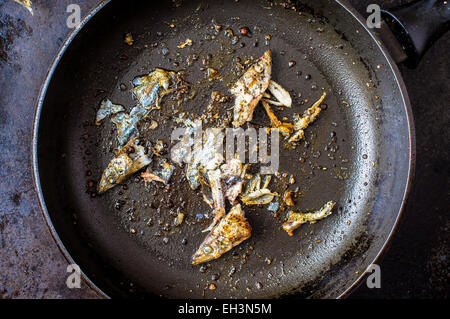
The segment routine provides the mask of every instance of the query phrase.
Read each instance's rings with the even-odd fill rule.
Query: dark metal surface
[[[448,31],[450,27],[450,7],[446,1],[434,0],[422,0],[410,5],[390,11],[383,11],[383,18],[393,31],[395,29],[395,35],[407,54],[409,59],[404,63],[410,66],[417,66],[422,56],[434,43],[437,39]]]
[[[41,296],[45,297],[58,296],[64,297],[75,296],[82,296],[86,297],[93,296],[87,291],[75,291],[67,289],[64,284],[65,277],[65,267],[64,262],[58,266],[58,262],[46,257],[47,255],[41,256],[39,252],[47,254],[52,251],[51,247],[55,247],[49,239],[45,227],[39,224],[39,214],[36,215],[36,210],[27,216],[17,212],[22,211],[28,211],[30,205],[37,209],[35,204],[29,199],[30,195],[21,196],[16,190],[20,190],[20,187],[15,188],[18,181],[24,185],[30,184],[29,179],[29,172],[25,172],[23,180],[17,181],[11,181],[8,185],[4,182],[8,178],[2,178],[5,191],[2,195],[7,206],[2,211],[2,250],[2,254],[8,255],[8,260],[9,264],[2,258],[2,279],[1,283],[4,288],[3,295],[5,297],[18,296],[22,297],[33,296]],[[399,296],[403,296],[425,294],[433,289],[423,282],[427,282],[426,272],[427,273],[433,272],[432,283],[438,284],[442,274],[445,276],[445,255],[445,251],[438,247],[446,247],[442,237],[435,238],[433,233],[434,241],[429,242],[437,248],[430,250],[432,256],[436,256],[430,259],[425,269],[426,273],[422,274],[422,268],[420,268],[421,276],[415,276],[415,278],[420,278],[421,282],[416,284],[424,286],[421,290],[408,289],[401,290],[399,287],[407,288],[411,280],[407,274],[414,275],[417,268],[409,267],[408,260],[412,260],[406,249],[402,249],[402,244],[409,248],[411,244],[410,233],[418,233],[425,236],[434,232],[432,230],[435,224],[432,217],[423,218],[426,214],[419,215],[419,212],[428,210],[428,198],[416,198],[416,213],[412,215],[416,220],[420,220],[426,226],[418,228],[409,226],[402,233],[402,243],[397,244],[397,248],[403,252],[399,255],[403,258],[400,262],[404,271],[402,273],[402,285],[397,285],[398,281],[395,277],[396,271],[388,271],[388,275],[391,279],[384,284],[382,289],[375,292],[380,296],[388,296],[392,290]],[[439,49],[433,53],[433,62],[427,61],[420,70],[421,74],[424,74],[424,81],[413,82],[418,77],[408,76],[407,81],[411,86],[418,88],[414,92],[415,101],[419,101],[423,95],[423,102],[430,105],[429,111],[438,106],[445,107],[445,94],[441,95],[435,94],[432,100],[428,100],[427,95],[421,93],[420,88],[426,86],[426,79],[437,79],[434,82],[438,88],[440,83],[445,83],[445,81],[438,81],[439,78],[448,78],[448,74],[445,73],[446,68],[439,68],[437,72],[430,73],[430,63],[437,66],[445,61],[440,60]],[[442,161],[439,165],[439,158],[449,158],[442,153],[443,148],[434,143],[430,136],[425,137],[421,131],[421,142],[419,145],[428,152],[423,154],[421,161],[421,177],[427,177],[432,176],[434,181],[442,181],[443,174],[435,173],[442,170]],[[30,122],[18,120],[9,122],[9,127],[2,127],[2,138],[9,132],[16,132],[21,128],[20,140],[27,139],[27,124],[28,126],[28,134]],[[11,164],[11,158],[17,159],[15,163],[22,163],[20,170],[29,163],[28,152],[27,148],[18,149],[14,146],[14,152],[10,151],[2,154]],[[429,256],[427,250],[423,249],[420,241],[414,241],[412,244],[414,253],[412,254],[415,260],[421,261]],[[427,123],[430,118],[434,120],[434,126],[430,127],[430,131],[439,132],[439,121],[443,122],[441,117],[435,115],[439,113],[428,114],[425,112],[421,112],[423,121],[420,123]],[[31,116],[30,110],[22,108],[20,113],[11,108],[4,113],[9,114],[9,119],[17,119],[17,114],[27,114]],[[385,268],[394,270],[397,253],[393,252],[390,263],[389,258]],[[17,234],[35,234],[39,238],[47,238],[47,240],[29,237],[28,240],[21,240],[17,238]],[[437,213],[437,221],[443,222],[436,227],[441,229],[445,229],[445,221],[439,210],[434,209]],[[415,190],[420,193],[425,187],[430,188],[437,187],[432,183],[422,184]],[[437,191],[435,196],[429,199],[438,205],[442,202],[442,197],[438,196],[439,192]],[[15,109],[20,103],[11,103],[15,100],[10,94],[7,103],[1,103],[4,105],[14,105]],[[438,162],[431,167],[423,164],[429,159],[435,158]],[[31,90],[25,86],[25,91],[30,96],[29,100],[33,100],[32,93],[36,91]],[[6,171],[2,170],[2,177],[8,177],[13,170]],[[17,264],[14,264],[14,256],[20,255],[23,252],[22,259],[18,259]],[[56,44],[44,46],[50,51],[55,50]],[[10,73],[15,76],[21,75],[20,69],[16,68],[15,72]],[[52,255],[57,259],[62,260],[54,249]],[[22,92],[19,97],[14,98],[19,102],[25,96]],[[13,53],[20,41],[16,41],[11,50]],[[34,32],[37,38],[42,37],[45,33]],[[6,79],[2,77],[2,87],[8,83]],[[364,294],[360,293],[360,295],[370,296],[373,291],[369,291]],[[2,68],[7,68],[12,65],[3,63]],[[441,188],[446,185],[441,182],[436,184]],[[403,70],[409,75],[414,75],[414,73]],[[383,287],[387,287],[394,288],[390,291]],[[16,78],[12,77],[7,79],[13,81]],[[21,59],[17,58],[12,60],[17,62]],[[9,9],[16,14],[16,9]],[[45,64],[40,55],[40,61]],[[442,282],[437,286],[442,288]],[[442,88],[439,92],[446,92]],[[35,67],[33,71],[39,71]],[[19,269],[23,269],[23,275]],[[37,283],[42,281],[41,286]],[[51,19],[47,19],[44,21],[51,21]],[[53,281],[48,279],[53,277]],[[18,136],[15,140],[19,140]],[[39,265],[47,265],[44,267]],[[2,144],[2,146],[9,144]],[[415,287],[411,285],[408,287]]]
[[[394,227],[408,188],[414,153],[414,137],[410,135],[411,118],[405,90],[395,68],[361,23],[339,4],[327,1],[301,8],[304,14],[278,6],[268,7],[266,2],[241,1],[237,3],[216,1],[201,4],[185,1],[182,8],[144,3],[110,3],[87,24],[69,46],[44,89],[45,98],[39,105],[35,144],[35,169],[42,191],[41,200],[48,218],[70,254],[90,278],[109,295],[118,296],[153,293],[169,297],[275,297],[292,293],[305,297],[338,297],[352,286],[383,248]],[[202,43],[197,54],[218,56],[226,44],[219,45],[219,50],[206,40],[204,30],[211,29],[212,17],[237,30],[241,24],[255,26],[253,37],[273,36],[267,47],[274,50],[274,74],[279,74],[279,82],[290,90],[297,90],[313,101],[322,93],[313,91],[308,80],[300,82],[298,74],[287,67],[288,59],[305,60],[301,65],[302,71],[311,75],[315,85],[328,91],[328,108],[314,134],[311,147],[306,146],[302,153],[309,157],[310,172],[299,174],[306,167],[297,164],[300,153],[282,158],[281,171],[295,174],[303,190],[301,209],[318,206],[330,198],[338,201],[339,213],[316,225],[303,227],[296,240],[280,234],[279,225],[267,214],[249,211],[247,216],[254,225],[254,233],[250,241],[219,260],[209,264],[207,272],[200,272],[188,262],[200,240],[203,225],[182,227],[181,234],[170,234],[171,242],[163,245],[160,237],[153,234],[162,227],[145,228],[149,216],[167,224],[171,206],[156,212],[145,208],[153,200],[167,200],[166,195],[159,199],[156,192],[150,194],[141,184],[127,183],[127,191],[110,192],[101,197],[91,198],[86,190],[87,179],[80,172],[93,171],[92,179],[98,179],[109,158],[107,134],[100,134],[92,122],[100,97],[93,93],[102,89],[121,103],[128,103],[118,88],[120,83],[129,83],[133,77],[156,66],[169,68],[174,60],[178,60],[181,69],[187,56],[161,54],[161,49],[141,47],[137,42],[133,48],[127,48],[122,41],[124,30],[130,30],[136,38],[159,43],[170,51],[187,36],[192,37],[195,43]],[[338,133],[337,152],[334,159],[312,159],[331,141],[327,128]],[[196,207],[203,209],[200,195],[197,201],[179,187],[174,194],[187,200],[188,219],[194,220]],[[130,203],[124,210],[133,210],[137,219],[129,223],[124,212],[114,212],[114,204],[119,200]],[[188,110],[200,112],[208,100],[206,92],[200,91],[199,97]],[[257,54],[257,49],[247,46],[240,49],[230,47],[235,56]],[[215,292],[205,294],[212,273],[220,274]],[[339,179],[341,169],[348,169],[348,177],[343,181]],[[182,235],[190,240],[186,247],[180,246]],[[136,228],[139,235],[129,235],[130,227]],[[333,172],[323,172],[323,167],[336,167]],[[232,276],[225,276],[231,269],[237,269]],[[202,75],[193,73],[190,82]],[[264,262],[264,257],[274,261],[269,265]],[[148,11],[155,13],[154,19],[149,19]],[[219,61],[228,67],[225,56]],[[256,113],[254,122],[263,121]],[[170,135],[166,128],[160,134]],[[169,23],[177,25],[170,31]]]

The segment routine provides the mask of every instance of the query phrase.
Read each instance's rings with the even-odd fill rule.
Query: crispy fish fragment
[[[195,122],[189,119],[184,119],[185,113],[181,113],[178,117],[174,118],[174,121],[178,124],[186,126],[183,128],[178,127],[182,132],[180,139],[179,137],[180,142],[178,144],[171,148],[170,152],[172,161],[180,166],[184,163],[188,163],[193,160],[193,155],[190,150],[194,146],[196,141],[194,137],[195,132],[201,130],[202,123],[202,119],[197,119]],[[198,187],[199,185],[195,185]]]
[[[286,191],[283,195],[283,199],[284,203],[288,206],[294,206],[294,202],[292,198],[292,193],[294,192],[290,191]]]
[[[185,40],[187,41],[181,42],[178,46],[178,48],[182,49],[186,47],[187,46],[192,46],[193,42],[192,40],[188,38],[188,39]]]
[[[163,152],[165,148],[164,143],[161,139],[158,139],[154,145],[152,147],[152,151],[155,155],[160,157],[162,152]]]
[[[187,146],[194,146],[193,152],[188,155],[186,151],[172,151],[173,159],[177,162],[183,158],[188,159],[185,175],[192,190],[194,190],[201,186],[204,200],[211,206],[211,202],[205,194],[205,189],[206,179],[208,180],[212,196],[212,206],[214,210],[215,217],[212,223],[205,231],[210,231],[225,214],[225,203],[224,194],[222,189],[221,176],[221,172],[219,167],[223,160],[222,146],[223,142],[224,132],[220,129],[205,130],[204,137],[205,142],[202,147],[202,137],[185,141]],[[191,124],[191,128],[193,133],[200,124],[201,126],[201,120]]]
[[[170,179],[173,174],[175,167],[169,163],[167,162],[165,162],[161,164],[161,170],[155,172],[163,179],[163,180],[165,184],[168,184]]]
[[[242,191],[243,183],[248,164],[242,166],[242,162],[238,159],[231,159],[220,167],[220,169],[210,170],[206,172],[207,177],[211,191],[213,201],[211,207],[214,208],[214,219],[210,226],[203,231],[210,231],[222,218],[225,214],[225,197],[233,206],[235,203],[237,198]],[[200,184],[201,182],[203,196],[206,203],[210,204],[210,202],[205,194],[202,179],[200,179]]]
[[[216,259],[224,254],[247,239],[251,237],[251,227],[245,218],[245,214],[240,204],[236,204],[230,211],[212,230],[207,236],[194,255],[192,259],[192,264],[196,265]]]
[[[129,114],[124,112],[116,114],[112,116],[111,121],[116,125],[117,133],[117,137],[119,145],[120,146],[124,145],[126,142],[134,132],[137,124],[140,120],[140,118]]]
[[[225,196],[229,201],[232,205],[234,205],[238,196],[239,196],[242,191],[244,180],[245,175],[248,168],[249,164],[242,165],[242,162],[238,159],[232,159],[226,163],[221,166],[222,175],[221,177],[224,181],[226,186]]]
[[[249,205],[262,205],[267,204],[271,202],[275,196],[280,196],[276,193],[272,193],[269,189],[259,189],[259,190],[243,196],[241,198],[243,203],[248,206]]]
[[[98,193],[100,194],[105,192],[123,181],[128,177],[139,170],[150,164],[151,160],[145,153],[144,147],[137,144],[137,139],[133,137],[125,146],[120,149],[116,155],[111,161],[103,173],[102,177],[98,186]]]
[[[267,89],[271,78],[272,66],[272,55],[270,49],[263,54],[259,61],[252,65],[236,83],[235,82],[230,91],[235,97],[233,125],[235,127],[241,127],[244,123],[252,120],[254,110],[261,99],[264,93]]]
[[[304,138],[304,131],[309,125],[315,121],[322,110],[320,106],[326,96],[326,92],[324,92],[320,99],[304,112],[303,116],[301,118],[298,114],[294,114],[294,129],[295,133],[289,140],[290,143],[295,142]]]
[[[285,136],[289,136],[293,131],[293,124],[279,121],[275,114],[273,112],[268,102],[263,100],[261,102],[269,117],[273,128],[278,128],[283,135]]]
[[[199,177],[208,171],[217,169],[223,160],[223,153],[221,152],[223,143],[224,135],[223,131],[219,129],[206,130],[204,139],[206,140],[202,148],[201,143],[201,138],[194,142],[194,150],[191,155],[192,155],[186,169],[186,177],[192,189],[197,189],[200,185]]]
[[[149,171],[143,172],[141,173],[141,177],[143,178],[146,183],[149,182],[154,181],[163,183],[167,185],[168,184],[170,179],[173,174],[175,167],[172,165],[166,162],[165,162],[160,165],[161,169],[157,171],[153,172]]]
[[[289,93],[279,84],[272,80],[271,80],[268,87],[269,92],[277,99],[279,103],[272,103],[275,101],[269,101],[273,104],[280,106],[285,106],[291,108],[292,106],[292,99]]]
[[[267,187],[270,182],[271,178],[270,176],[266,176],[263,187],[262,189],[260,185],[261,183],[261,178],[259,174],[250,180],[247,186],[245,193],[241,197],[242,202],[246,205],[262,205],[270,203],[274,198],[275,196],[279,197],[279,194],[275,192],[271,192]]]
[[[136,78],[133,82],[134,87],[131,91],[138,102],[138,105],[133,108],[129,114],[123,111],[121,112],[116,112],[111,119],[117,128],[117,136],[120,147],[125,144],[137,129],[137,124],[143,119],[149,116],[150,112],[155,109],[159,109],[160,98],[161,98],[174,90],[169,88],[170,84],[175,80],[176,73],[163,70],[164,69],[156,69],[148,75]]]
[[[326,217],[332,214],[332,210],[336,203],[333,201],[329,201],[319,210],[313,213],[298,213],[291,211],[289,211],[286,222],[283,224],[282,228],[291,236],[293,236],[293,231],[298,228],[303,224],[307,222],[313,223]]]
[[[100,109],[98,111],[96,115],[96,125],[99,126],[104,119],[112,115],[125,111],[125,109],[122,105],[118,105],[114,104],[108,99],[103,99],[100,105]]]
[[[154,105],[154,104],[158,104],[158,98],[167,94],[171,80],[175,79],[176,73],[157,68],[154,71],[147,75],[134,79],[132,83],[134,87],[131,91],[135,97],[138,101],[140,106],[147,108]]]
[[[134,42],[133,38],[132,33],[127,33],[124,38],[124,41],[127,45],[132,46]]]
[[[204,232],[209,231],[220,221],[225,214],[225,202],[224,195],[221,182],[221,174],[220,169],[213,170],[207,171],[207,176],[210,184],[213,201],[214,209],[214,218],[212,224],[208,228],[204,230]]]
[[[165,183],[165,182],[162,178],[155,174],[147,171],[141,173],[141,177],[144,179],[145,183],[151,182],[154,181],[158,182]]]

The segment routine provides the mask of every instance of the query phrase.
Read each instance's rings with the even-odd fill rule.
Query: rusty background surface
[[[65,1],[33,0],[33,16],[23,7],[11,0],[0,0],[0,163],[0,287],[0,298],[99,298],[97,294],[83,283],[81,289],[68,289],[65,283],[67,263],[50,234],[41,213],[32,182],[31,145],[33,118],[39,90],[52,61],[70,30],[66,25],[67,16],[66,9],[70,3],[80,4],[82,17],[100,1],[96,0],[73,0]],[[450,93],[448,89],[450,66],[448,55],[450,48],[450,34],[446,33],[425,56],[418,68],[413,70],[400,66],[409,93],[415,118],[417,141],[417,156],[415,184],[400,226],[380,264],[382,273],[382,289],[369,289],[363,284],[353,292],[352,297],[378,298],[449,297],[449,220],[448,216],[449,198],[449,133],[448,129]],[[378,3],[384,8],[390,8],[410,0],[361,1],[353,0],[351,2],[363,16],[368,3]]]

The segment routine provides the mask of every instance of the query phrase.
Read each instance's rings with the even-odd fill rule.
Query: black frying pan
[[[61,49],[43,87],[36,116],[33,154],[36,183],[45,217],[59,246],[69,261],[80,266],[88,283],[104,295],[114,297],[159,296],[174,298],[229,297],[269,298],[291,295],[316,298],[333,298],[342,296],[354,286],[384,248],[396,225],[410,186],[414,160],[414,132],[408,97],[398,71],[390,57],[352,10],[335,1],[303,1],[294,8],[265,1],[176,1],[172,2],[104,1],[83,21],[81,31],[74,32]],[[183,179],[183,170],[178,169],[173,178],[175,193],[157,185],[145,186],[137,175],[103,195],[97,196],[93,186],[112,157],[115,140],[114,127],[107,123],[100,128],[94,125],[95,114],[100,101],[105,97],[131,108],[134,102],[129,92],[122,90],[135,76],[147,73],[156,67],[175,70],[187,69],[187,81],[196,84],[199,91],[196,98],[185,106],[189,111],[200,114],[208,102],[210,91],[217,89],[227,94],[226,82],[195,81],[205,76],[200,66],[204,57],[223,72],[232,67],[236,57],[260,56],[267,48],[273,52],[273,78],[289,90],[294,97],[294,111],[300,113],[320,97],[323,87],[328,93],[327,108],[308,130],[306,138],[296,152],[283,154],[279,171],[295,174],[301,193],[296,205],[299,210],[315,209],[331,198],[337,202],[334,215],[313,225],[303,225],[291,238],[280,228],[284,213],[277,218],[258,207],[245,208],[247,217],[253,228],[253,237],[219,259],[202,266],[191,266],[190,258],[205,236],[201,231],[210,221],[199,215],[209,212],[199,194],[191,191]],[[164,108],[153,116],[159,124],[158,129],[143,134],[142,141],[160,139],[169,142],[173,115],[170,107]],[[250,27],[251,37],[242,37],[235,45],[222,34],[228,26],[237,34],[242,26]],[[187,218],[180,228],[171,226],[172,213],[181,206]],[[267,117],[259,107],[251,124],[256,127],[269,125]],[[195,45],[186,49],[178,49],[176,45],[190,37]],[[132,47],[124,44],[123,35],[130,31],[135,41]],[[187,58],[197,54],[200,59],[189,68]],[[225,27],[214,38],[213,22]],[[279,117],[291,115],[290,110],[276,111]],[[214,291],[206,288],[213,281],[217,287]]]

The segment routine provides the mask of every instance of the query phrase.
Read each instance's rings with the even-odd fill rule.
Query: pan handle
[[[392,34],[401,46],[400,52],[398,46],[390,51],[397,63],[402,62],[407,66],[413,68],[417,66],[420,60],[425,53],[439,37],[449,30],[450,26],[450,0],[422,0],[391,10],[381,10],[382,18],[392,33],[383,40],[387,44],[388,48],[392,47],[393,38]],[[382,39],[386,37],[386,31],[381,30]]]

